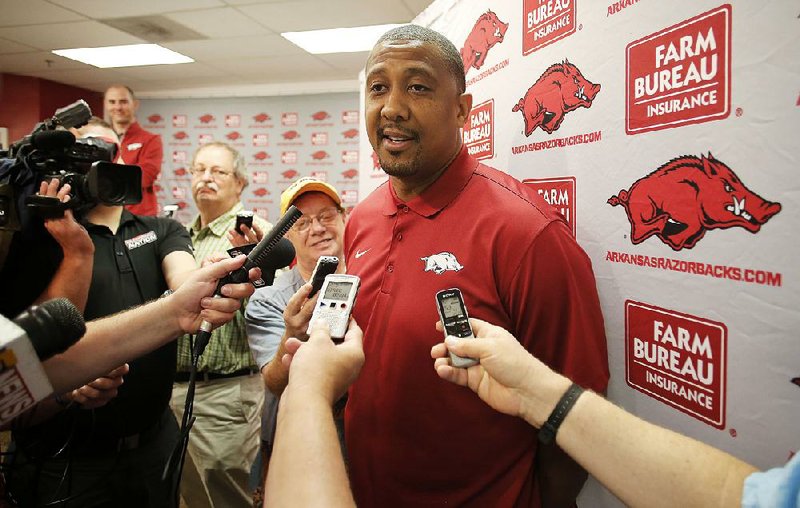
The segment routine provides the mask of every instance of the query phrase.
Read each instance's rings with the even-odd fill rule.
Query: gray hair
[[[198,154],[204,149],[210,147],[218,147],[223,148],[231,154],[233,162],[233,168],[234,176],[240,181],[244,183],[244,187],[247,187],[249,183],[249,176],[244,156],[237,150],[225,142],[217,141],[212,141],[201,146],[194,154],[191,165],[193,167]]]
[[[440,33],[429,28],[413,24],[409,24],[392,29],[382,35],[376,43],[376,46],[386,41],[397,41],[401,40],[418,41],[431,44],[438,48],[446,66],[453,77],[457,85],[459,93],[465,93],[466,85],[464,66],[460,53],[450,40]]]

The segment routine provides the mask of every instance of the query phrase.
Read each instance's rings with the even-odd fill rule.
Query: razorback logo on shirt
[[[142,143],[132,143],[127,145],[127,150],[131,151],[136,150],[142,147]]]
[[[440,252],[440,253],[425,257],[420,258],[425,264],[424,272],[432,271],[438,275],[442,274],[446,271],[459,271],[464,268],[458,261],[454,254],[447,252]]]
[[[149,231],[149,232],[142,234],[127,240],[125,240],[126,247],[130,250],[140,247],[146,244],[155,242],[157,239],[157,234],[153,231]]]

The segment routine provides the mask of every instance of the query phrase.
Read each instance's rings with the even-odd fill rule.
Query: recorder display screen
[[[351,282],[329,282],[325,292],[323,298],[327,300],[344,301],[348,300],[350,289],[354,284]]]
[[[453,296],[442,299],[442,308],[445,318],[463,317],[462,307],[457,296]]]

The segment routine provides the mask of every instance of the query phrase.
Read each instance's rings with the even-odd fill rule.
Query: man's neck
[[[123,206],[110,206],[99,204],[86,213],[86,219],[93,224],[106,226],[111,230],[113,234],[116,234],[119,226],[123,210]]]
[[[131,122],[125,123],[113,123],[112,125],[113,129],[118,135],[121,139],[124,136],[130,127],[135,121],[135,117]]]
[[[400,177],[390,177],[390,181],[393,188],[398,199],[404,202],[409,201],[415,197],[420,195],[436,181],[450,166],[461,151],[461,145],[460,143],[451,158],[437,171],[420,180],[405,180]]]
[[[209,204],[205,204],[202,209],[198,209],[200,220],[200,229],[207,227],[212,222],[235,207],[238,202],[230,206]]]

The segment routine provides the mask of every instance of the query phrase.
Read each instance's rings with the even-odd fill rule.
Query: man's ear
[[[464,92],[459,97],[459,106],[458,123],[460,127],[463,127],[472,109],[473,98],[471,93]]]

